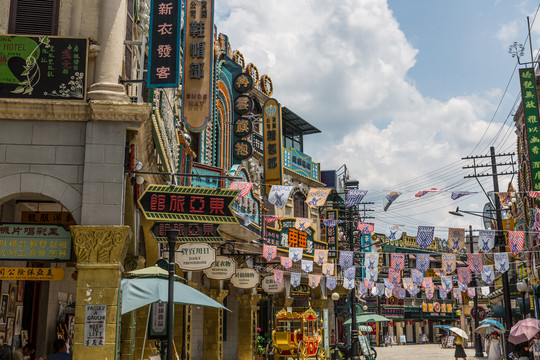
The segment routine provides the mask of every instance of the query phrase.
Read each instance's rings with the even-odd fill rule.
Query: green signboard
[[[540,141],[539,116],[536,87],[534,68],[519,69],[522,94],[522,99],[524,111],[524,115],[527,131],[528,146],[532,186],[535,191],[540,191]]]
[[[0,35],[0,98],[28,98],[78,100],[85,100],[86,94],[86,73],[88,45],[88,38],[67,38],[47,36],[30,36]]]
[[[0,225],[0,258],[8,260],[23,260],[32,261],[36,260],[67,261],[71,259],[71,234],[61,226],[53,225],[18,224],[5,223]]]

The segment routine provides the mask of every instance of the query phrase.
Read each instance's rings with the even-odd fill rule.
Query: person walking
[[[462,337],[458,335],[457,334],[454,342],[455,344],[455,352],[454,356],[456,359],[456,360],[460,358],[466,360],[467,356],[464,350],[463,345],[464,341]]]
[[[500,338],[500,334],[496,331],[495,331],[493,332],[492,332],[487,343],[487,350],[488,360],[500,360],[502,355],[501,348]]]
[[[532,340],[531,338],[530,345],[530,349],[533,355],[533,359],[536,360],[540,360],[540,332],[538,332]]]

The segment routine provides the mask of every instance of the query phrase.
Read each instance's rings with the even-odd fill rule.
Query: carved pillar
[[[261,298],[261,294],[237,294],[236,296],[238,303],[238,360],[251,360],[254,358],[256,349],[257,323],[257,304]]]
[[[114,359],[119,348],[119,341],[117,337],[118,321],[119,290],[123,265],[131,235],[131,229],[127,226],[71,226],[74,251],[76,256],[78,273],[77,282],[75,315],[74,360],[80,360],[92,358],[107,359]],[[106,305],[105,341],[103,346],[87,346],[84,342],[85,310],[87,305]]]
[[[203,354],[203,359],[210,359],[223,360],[223,309],[220,309],[208,307],[204,307],[204,311]],[[203,293],[222,304],[224,299],[228,294],[229,290],[209,289],[203,289]]]

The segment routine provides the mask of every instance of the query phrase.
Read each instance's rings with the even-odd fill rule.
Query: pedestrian
[[[529,349],[528,342],[522,342],[524,343],[517,344],[515,348],[515,353],[517,356],[519,360],[530,360],[530,354]]]
[[[53,346],[55,353],[51,355],[48,359],[49,360],[72,360],[72,355],[67,352],[67,347],[66,342],[62,339],[57,339],[53,342]]]
[[[530,345],[530,350],[532,350],[533,358],[535,360],[540,360],[540,332],[538,332],[532,340],[531,338]]]
[[[456,360],[460,358],[466,360],[467,356],[464,350],[463,345],[464,341],[462,337],[458,335],[457,334],[454,342],[455,344],[455,352],[454,356],[456,359]]]
[[[497,331],[494,331],[489,338],[488,342],[487,343],[487,350],[488,360],[500,360],[502,354],[501,350],[500,335]]]
[[[11,347],[6,344],[4,344],[0,346],[0,360],[12,360],[12,356]]]
[[[17,349],[13,354],[13,360],[35,360],[36,352],[36,347],[33,343],[28,343],[21,349]]]

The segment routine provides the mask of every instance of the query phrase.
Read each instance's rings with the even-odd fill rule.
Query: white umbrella
[[[492,325],[488,323],[481,325],[475,329],[475,332],[481,334],[487,334],[491,333],[495,331],[499,332],[501,331],[499,328]]]
[[[463,338],[468,340],[468,336],[465,331],[459,328],[455,327],[452,327],[448,329],[448,330],[453,332],[459,336]]]

